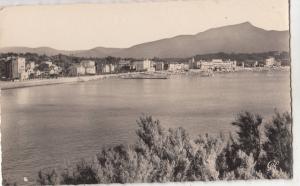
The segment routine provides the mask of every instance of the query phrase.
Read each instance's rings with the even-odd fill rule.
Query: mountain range
[[[48,47],[28,48],[30,47],[8,47],[0,48],[0,53],[5,53],[9,52],[22,53],[31,52],[29,53],[45,54],[50,56],[59,54],[72,55],[79,57],[104,57],[108,56],[121,57],[144,58],[151,58],[155,57],[164,58],[179,58],[190,57],[199,54],[204,54],[221,52],[230,53],[247,53],[275,51],[289,51],[289,31],[284,31],[266,30],[257,27],[248,22],[209,29],[203,32],[198,33],[194,35],[181,35],[169,38],[144,43],[127,48],[112,48],[98,47],[88,50],[77,50],[73,51],[63,50],[58,50]]]

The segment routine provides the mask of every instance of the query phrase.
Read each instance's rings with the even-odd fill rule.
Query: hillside
[[[246,53],[274,51],[289,51],[289,31],[282,31],[266,30],[256,27],[248,22],[210,29],[194,35],[182,35],[170,38],[144,43],[127,48],[122,49],[120,48],[112,48],[98,47],[88,50],[80,50],[74,51],[58,50],[47,47],[32,48],[24,47],[15,47],[1,48],[0,53],[6,53],[8,52],[23,53],[27,52],[50,55],[62,54],[69,55],[73,55],[79,57],[104,57],[108,56],[121,57],[146,58],[158,57],[163,58],[168,58],[173,57],[180,58],[193,56],[198,54],[202,54],[222,52],[231,53],[231,52],[240,53]]]

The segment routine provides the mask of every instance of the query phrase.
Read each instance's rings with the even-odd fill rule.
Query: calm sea
[[[63,167],[68,162],[72,162],[80,159],[93,157],[104,146],[122,143],[133,143],[135,139],[136,120],[143,114],[150,115],[159,120],[164,127],[183,127],[194,137],[203,133],[217,134],[221,132],[229,132],[233,130],[231,123],[238,112],[246,110],[262,114],[267,121],[276,108],[280,111],[290,111],[290,101],[289,72],[237,72],[231,73],[217,74],[213,77],[207,77],[179,75],[166,80],[137,80],[113,79],[93,81],[83,83],[59,85],[34,87],[8,90],[3,90],[1,98],[2,112],[2,122],[1,126],[2,138],[2,169],[4,177],[12,181],[16,181],[20,184],[27,184],[22,180],[26,176],[30,182],[35,180],[40,169],[57,166]]]

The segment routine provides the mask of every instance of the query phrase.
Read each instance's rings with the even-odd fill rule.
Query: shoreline
[[[119,78],[125,75],[132,75],[137,74],[142,72],[132,72],[130,73],[109,74],[99,75],[84,76],[74,77],[62,77],[55,79],[37,79],[22,81],[14,82],[10,82],[0,81],[0,90],[4,90],[22,88],[40,86],[54,85],[63,84],[74,83],[90,81],[103,79],[112,78]],[[257,67],[255,68],[238,68],[235,72],[267,72],[286,71],[290,71],[290,67],[267,68],[261,67]],[[162,71],[152,72],[149,73],[154,73],[172,75],[188,74],[190,73],[199,74],[204,72],[198,69],[194,69],[186,72],[177,71],[179,72]],[[214,72],[217,73],[224,73],[222,72]]]
[[[89,76],[69,77],[62,77],[55,79],[36,79],[23,81],[13,82],[0,82],[0,90],[4,90],[13,89],[30,87],[41,86],[54,85],[63,84],[74,83],[90,81],[103,79],[110,78],[116,78],[120,76],[128,74],[128,73],[122,73],[118,74],[113,74],[97,75]],[[131,74],[136,74],[134,73],[130,73]]]

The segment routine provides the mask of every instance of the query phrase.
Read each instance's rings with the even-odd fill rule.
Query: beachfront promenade
[[[0,81],[0,89],[2,90],[18,88],[19,88],[48,85],[62,84],[71,83],[81,82],[111,78],[116,78],[123,77],[129,75],[133,75],[141,73],[145,73],[143,72],[132,72],[128,73],[107,74],[97,75],[88,76],[68,77],[61,77],[54,79],[38,79],[19,81]],[[269,71],[290,71],[290,67],[286,67],[268,68],[264,67],[248,68],[237,68],[236,71],[250,71],[254,72]],[[200,73],[204,71],[200,70],[190,70],[189,72],[179,71],[174,72],[168,71],[146,72],[149,73],[155,73],[169,75],[183,74],[196,73]],[[214,72],[217,73],[223,73],[221,72]]]
[[[118,77],[122,75],[126,75],[128,73],[120,73],[118,74],[113,74],[97,75],[89,76],[69,77],[61,77],[54,79],[37,79],[21,81],[13,81],[15,82],[9,81],[0,81],[0,86],[1,90],[19,88],[28,87],[39,86],[48,85],[63,84],[70,83],[83,82],[87,81],[103,79],[108,78]]]

